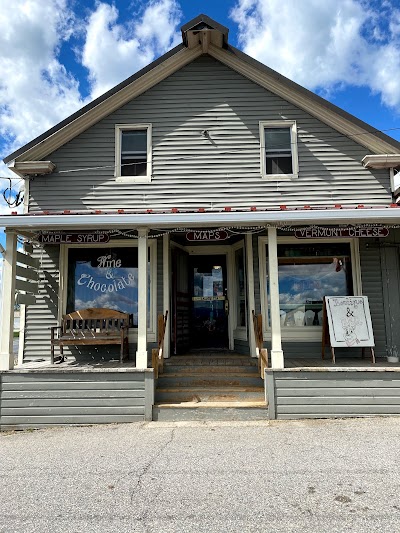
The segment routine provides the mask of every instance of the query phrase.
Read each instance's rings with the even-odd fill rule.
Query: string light
[[[299,229],[309,230],[326,228],[326,226],[312,225],[304,226],[295,226],[291,224],[265,224],[261,226],[225,226],[208,229],[215,232],[220,231],[225,231],[232,235],[260,234],[269,228],[274,228],[281,231],[288,232],[292,232]],[[186,233],[196,231],[196,228],[185,228],[180,227],[167,230],[159,230],[159,233],[153,233],[143,237],[139,236],[134,230],[94,230],[90,233],[97,234],[105,234],[112,238],[121,237],[137,240],[142,239],[157,239],[167,235],[179,233]],[[389,229],[396,229],[400,228],[400,224],[386,224],[384,225],[377,223],[370,224],[364,223],[355,225],[349,224],[337,224],[336,226],[342,228],[360,228],[364,229],[373,228],[386,227]],[[55,233],[51,231],[43,231],[34,234],[28,241],[41,247],[44,245],[36,240],[39,235]]]

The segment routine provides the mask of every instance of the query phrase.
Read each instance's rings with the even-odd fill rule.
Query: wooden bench
[[[120,345],[120,362],[129,355],[129,343],[128,339],[129,323],[129,314],[110,309],[100,308],[91,308],[73,312],[62,317],[61,326],[51,327],[51,364],[54,364],[54,350],[55,346],[59,346],[60,350],[60,362],[64,361],[63,348],[65,346],[100,345]],[[59,331],[58,336],[55,335],[57,330]]]

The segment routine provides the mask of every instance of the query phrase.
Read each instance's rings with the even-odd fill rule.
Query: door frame
[[[228,326],[228,344],[229,350],[234,350],[234,315],[233,311],[235,308],[235,304],[234,275],[234,266],[233,262],[234,256],[234,252],[231,245],[201,245],[197,246],[187,246],[181,247],[191,255],[226,255],[227,291],[229,303]]]

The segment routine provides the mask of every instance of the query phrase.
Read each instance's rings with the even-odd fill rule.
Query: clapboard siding
[[[400,373],[396,371],[325,371],[321,369],[315,372],[305,371],[267,371],[267,390],[269,401],[270,411],[269,415],[271,419],[323,418],[383,415],[400,415]]]
[[[279,97],[264,89],[210,57],[201,57],[96,124],[47,157],[56,163],[58,172],[93,167],[97,169],[37,177],[30,185],[30,210],[96,209],[131,208],[136,210],[204,207],[222,208],[227,204],[233,207],[275,207],[283,204],[294,206],[308,204],[329,205],[336,204],[386,204],[391,201],[388,171],[367,171],[360,162],[368,150]],[[261,179],[260,172],[259,120],[279,120],[283,116],[298,123],[299,180],[272,182]],[[117,123],[153,123],[153,176],[150,184],[116,183],[113,170],[114,161],[115,127]],[[211,141],[200,134],[204,130],[210,131]]]
[[[382,266],[379,247],[376,242],[372,242],[368,239],[360,239],[360,259],[361,269],[362,289],[363,295],[368,296],[377,354],[379,356],[387,356],[385,315],[384,310]],[[399,288],[392,287],[398,292]],[[383,243],[384,239],[379,242]]]
[[[152,404],[152,382],[145,378],[146,372],[67,372],[45,371],[25,373],[17,372],[0,373],[0,429],[4,430],[25,427],[36,428],[59,425],[128,422],[144,420],[150,408],[146,407],[146,402]]]
[[[39,262],[39,293],[36,298],[36,304],[27,306],[26,311],[24,339],[24,359],[34,359],[46,357],[50,358],[50,327],[58,325],[59,280],[59,256],[60,250],[59,246],[45,246],[42,248],[34,248],[33,256],[37,258]]]

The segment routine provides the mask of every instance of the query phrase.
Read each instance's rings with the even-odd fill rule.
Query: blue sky
[[[13,0],[11,10],[9,0],[0,0],[0,158],[27,142],[170,49],[180,41],[180,26],[200,13],[204,13],[230,28],[229,41],[250,55],[329,100],[400,141],[400,0],[113,0]],[[8,213],[11,209],[0,199],[0,213]],[[0,176],[10,176],[9,170],[0,163]],[[1,179],[2,191],[7,182]]]

